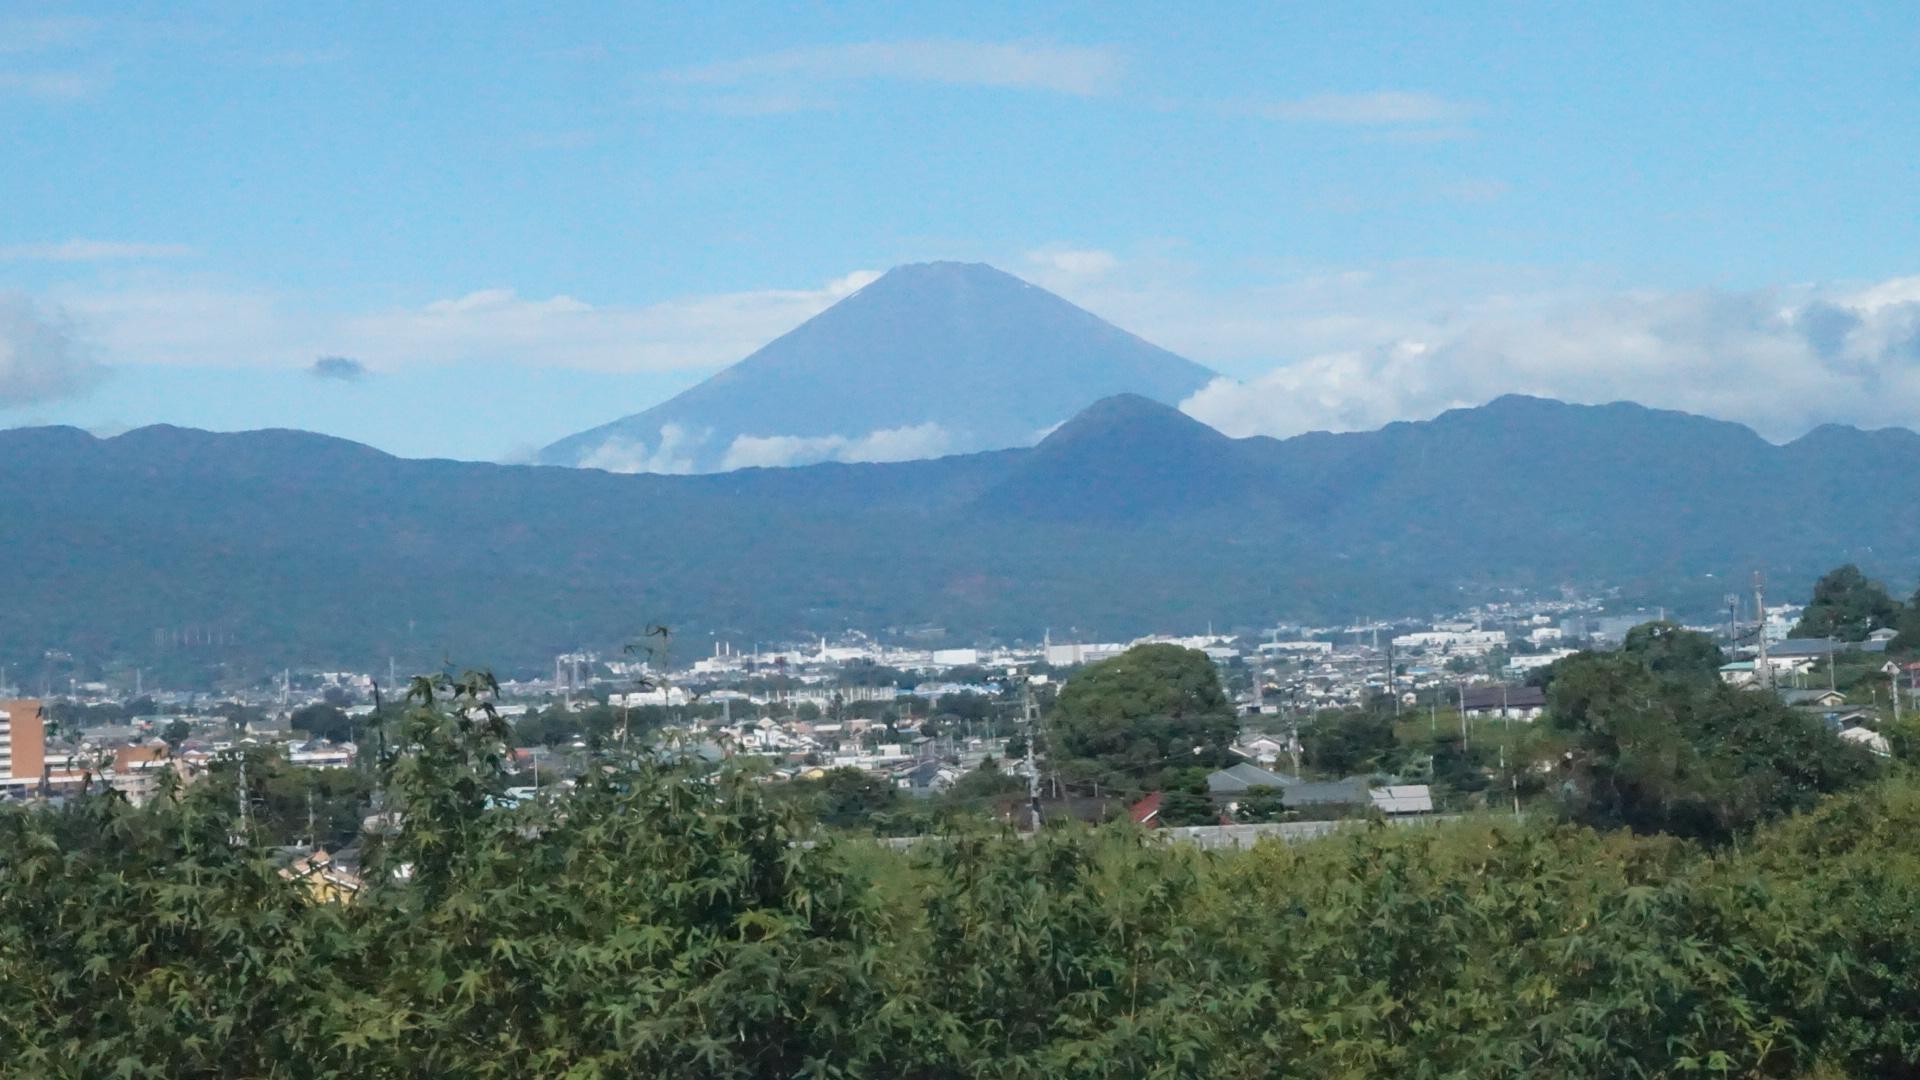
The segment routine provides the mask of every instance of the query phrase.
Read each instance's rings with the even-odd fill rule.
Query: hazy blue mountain
[[[447,660],[535,668],[570,647],[616,647],[653,621],[681,628],[683,648],[704,654],[717,634],[737,643],[853,628],[944,626],[956,637],[1113,639],[1153,630],[1449,609],[1518,588],[1608,584],[1705,613],[1758,567],[1789,597],[1831,566],[1854,560],[1904,593],[1920,565],[1920,505],[1902,497],[1920,464],[1920,435],[1827,427],[1780,447],[1737,425],[1633,405],[1579,406],[1517,396],[1371,432],[1234,440],[1144,397],[1127,394],[1096,402],[1034,447],[890,464],[827,464],[691,476],[623,475],[596,470],[400,459],[342,440],[284,430],[221,435],[162,426],[102,440],[66,427],[0,431],[0,664],[29,672],[49,648],[125,657],[158,666],[287,663],[435,666]]]
[[[1210,371],[1126,332],[1038,287],[986,265],[943,262],[898,267],[750,356],[663,404],[553,443],[539,454],[543,464],[594,465],[624,471],[710,471],[748,465],[782,465],[824,460],[902,460],[1031,444],[1050,428],[1102,397],[1127,391],[1175,405],[1214,377]]]

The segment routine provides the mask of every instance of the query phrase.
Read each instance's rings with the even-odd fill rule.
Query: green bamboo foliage
[[[504,807],[505,743],[484,674],[423,679],[388,739],[368,885],[351,903],[329,902],[280,874],[271,849],[240,810],[238,761],[138,808],[101,793],[56,808],[0,807],[0,1074],[41,1077],[697,1077],[1052,1078],[1906,1076],[1920,1059],[1920,789],[1900,774],[1718,845],[1545,821],[1471,820],[1416,830],[1376,826],[1313,843],[1208,855],[1126,828],[1053,827],[1034,837],[961,831],[904,852],[834,836],[746,775],[692,764],[669,752],[605,753],[566,797]]]

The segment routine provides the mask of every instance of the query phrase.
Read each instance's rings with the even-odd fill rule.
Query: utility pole
[[[239,816],[236,830],[230,841],[236,846],[246,842],[246,831],[249,814],[249,803],[245,767],[244,751],[237,759],[238,780],[237,787],[238,811]]]
[[[1517,818],[1521,814],[1520,802],[1518,797],[1517,782],[1517,773],[1509,771],[1510,790],[1514,812]]]
[[[1458,682],[1457,687],[1459,702],[1460,720],[1462,739],[1462,748],[1463,754],[1469,747],[1470,737],[1468,723],[1468,715],[1464,700],[1464,682]]]
[[[1394,659],[1394,648],[1390,636],[1385,655],[1385,670],[1387,693],[1392,698],[1394,715],[1398,717],[1400,713],[1400,704],[1395,680]]]
[[[1037,713],[1031,690],[1031,681],[1023,681],[1023,713],[1027,733],[1025,761],[1029,782],[1029,800],[1032,831],[1038,832],[1041,820],[1040,787],[1035,754],[1035,745],[1037,734]]]
[[[1770,689],[1773,684],[1772,673],[1767,655],[1766,618],[1766,608],[1764,602],[1764,575],[1756,570],[1753,579],[1754,591],[1756,602],[1757,634],[1756,678],[1761,689]]]
[[[1502,686],[1502,741],[1500,749],[1500,766],[1503,772],[1508,772],[1510,788],[1515,816],[1519,816],[1520,808],[1517,791],[1517,775],[1507,769],[1506,758],[1507,743],[1511,740],[1512,724],[1507,686]]]

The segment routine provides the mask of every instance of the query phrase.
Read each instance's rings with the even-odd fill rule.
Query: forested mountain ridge
[[[961,638],[1055,634],[1105,639],[1164,629],[1447,609],[1509,587],[1548,589],[1567,582],[1616,584],[1710,607],[1733,577],[1762,566],[1789,590],[1843,561],[1902,584],[1920,567],[1920,508],[1892,497],[1920,465],[1920,435],[1827,427],[1780,447],[1737,425],[1627,404],[1580,406],[1518,396],[1372,432],[1232,440],[1144,397],[1100,401],[1033,448],[888,464],[832,464],[684,477],[397,458],[342,440],[286,430],[220,434],[157,426],[103,439],[63,427],[0,431],[0,657],[28,660],[47,648],[130,656],[204,640],[207,653],[274,662],[381,662],[390,654],[421,664],[483,656],[496,663],[537,665],[557,650],[618,645],[650,621],[739,639],[934,624]]]

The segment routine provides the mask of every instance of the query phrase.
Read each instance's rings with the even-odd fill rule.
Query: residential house
[[[1838,738],[1862,746],[1875,755],[1881,757],[1891,757],[1890,742],[1882,735],[1863,725],[1848,728],[1840,732]]]
[[[1244,738],[1229,749],[1236,754],[1264,765],[1275,764],[1281,755],[1293,752],[1287,742],[1270,735],[1258,735],[1251,738]]]
[[[1830,638],[1790,638],[1769,644],[1767,651],[1770,661],[1799,661],[1808,664],[1846,650],[1845,644]]]
[[[1133,804],[1129,809],[1129,818],[1135,824],[1151,828],[1159,827],[1158,817],[1164,798],[1164,792],[1156,791],[1147,795]]]
[[[1782,689],[1777,692],[1784,703],[1797,708],[1828,710],[1845,706],[1847,696],[1835,689]]]
[[[278,872],[283,878],[300,883],[305,886],[314,900],[323,903],[351,901],[364,886],[364,882],[348,860],[337,861],[323,849],[316,849],[310,853],[294,858]]]
[[[1298,778],[1280,775],[1250,763],[1242,762],[1210,774],[1207,778],[1208,792],[1216,798],[1243,794],[1254,788],[1282,789],[1299,783]]]
[[[1467,689],[1462,694],[1462,706],[1468,715],[1483,718],[1496,716],[1508,719],[1535,720],[1544,713],[1546,705],[1544,689],[1533,686],[1493,686]]]
[[[1434,808],[1430,787],[1426,785],[1392,785],[1371,789],[1369,793],[1373,807],[1390,816],[1432,813]]]
[[[925,760],[891,774],[895,785],[915,797],[931,797],[949,789],[962,775],[961,771],[935,760]]]
[[[1283,797],[1284,805],[1289,809],[1301,809],[1307,807],[1366,807],[1373,802],[1365,777],[1350,777],[1341,780],[1318,782],[1295,782],[1285,788]]]

